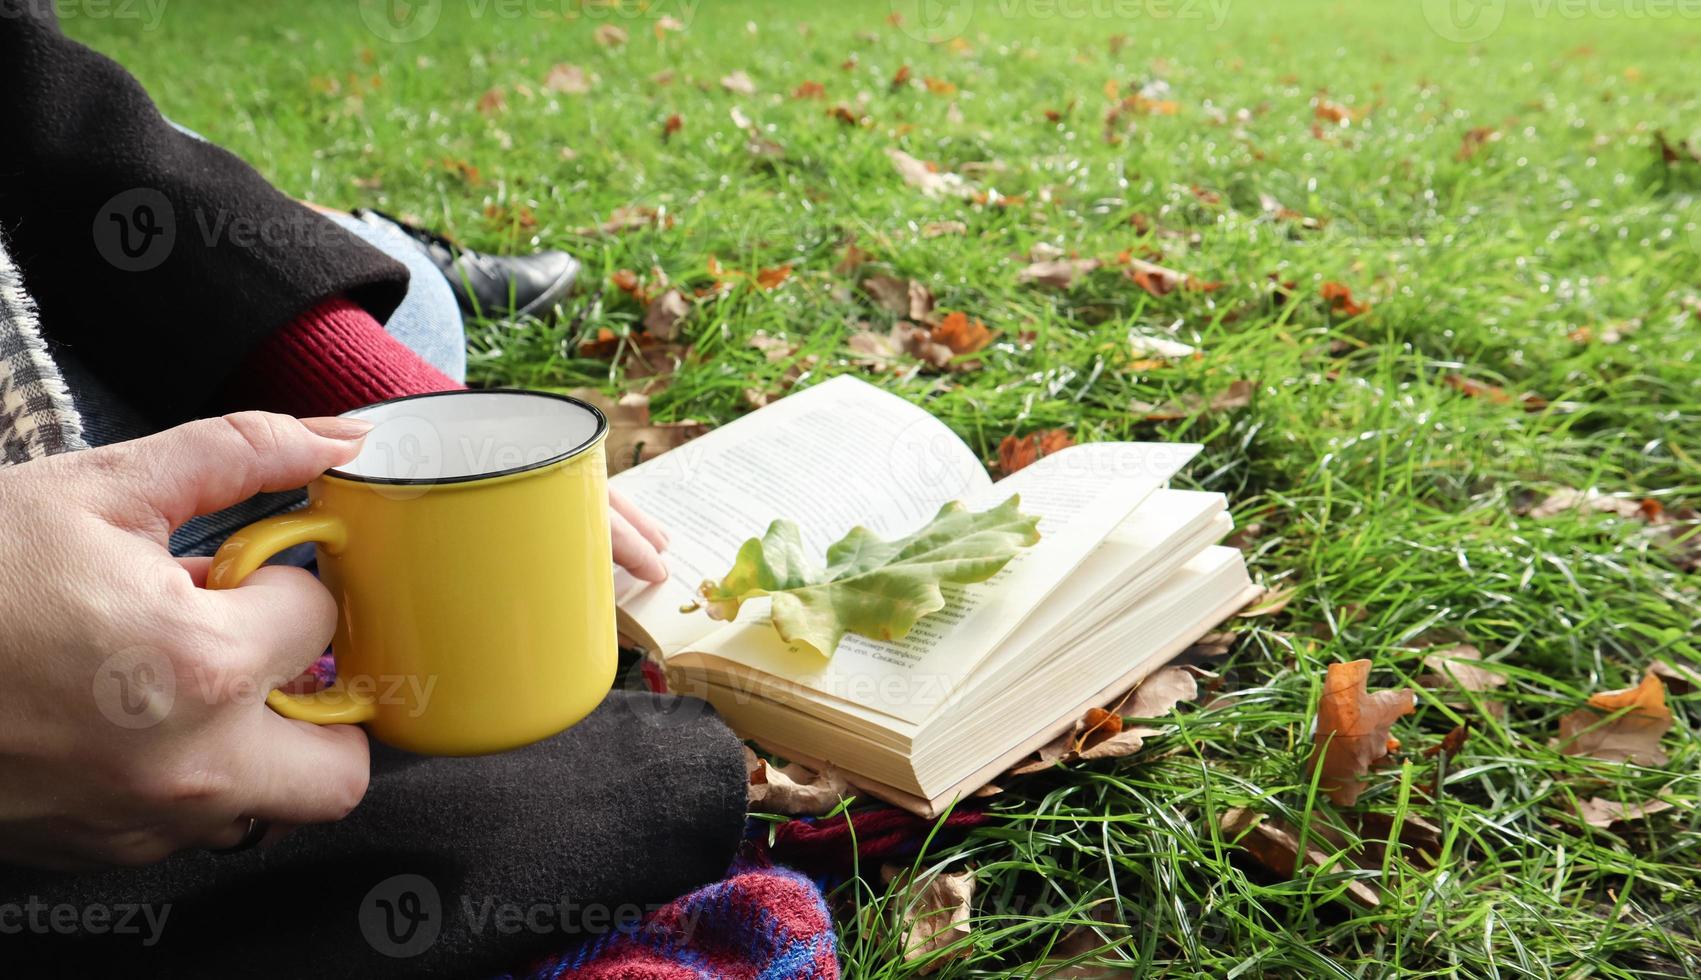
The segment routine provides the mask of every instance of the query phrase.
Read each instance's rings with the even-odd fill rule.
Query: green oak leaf
[[[995,508],[971,513],[959,502],[946,503],[927,525],[907,536],[887,542],[860,525],[828,548],[826,569],[816,567],[805,553],[797,524],[775,519],[761,538],[751,538],[740,547],[733,568],[718,582],[706,580],[698,590],[711,617],[722,620],[734,619],[744,601],[764,595],[772,597],[771,620],[783,639],[830,657],[847,631],[883,641],[904,638],[920,618],[945,607],[941,583],[965,584],[987,580],[1005,566],[1019,550],[1039,541],[1038,518],[1019,512],[1020,496],[1013,496]]]

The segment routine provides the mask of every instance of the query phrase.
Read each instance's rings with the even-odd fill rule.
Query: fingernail
[[[344,417],[318,417],[301,420],[301,424],[312,432],[327,438],[345,441],[357,440],[370,432],[374,428],[373,423],[360,419]]]

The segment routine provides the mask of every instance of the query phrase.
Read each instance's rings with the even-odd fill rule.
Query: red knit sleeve
[[[439,371],[391,335],[368,312],[343,297],[330,299],[269,336],[243,363],[228,384],[220,401],[223,409],[262,409],[301,417],[332,416],[363,405],[396,397],[465,387]]]

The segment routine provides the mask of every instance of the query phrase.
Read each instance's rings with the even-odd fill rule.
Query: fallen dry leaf
[[[1220,830],[1268,870],[1285,879],[1292,879],[1301,867],[1300,832],[1287,822],[1240,807],[1225,811],[1219,821]],[[1319,870],[1334,870],[1347,860],[1344,856],[1338,859],[1331,853],[1336,849],[1320,846],[1323,837],[1314,829],[1307,839],[1303,863]],[[1355,879],[1346,885],[1345,894],[1361,905],[1371,908],[1380,906],[1380,894],[1370,883]]]
[[[716,287],[709,292],[724,292],[742,284],[748,284],[758,291],[770,291],[777,288],[790,278],[793,268],[790,264],[773,267],[760,267],[752,272],[728,269],[721,264],[716,256],[711,255],[707,262],[707,271],[716,281]]]
[[[1099,268],[1101,263],[1097,259],[1085,258],[1044,260],[1032,262],[1018,273],[1018,284],[1035,283],[1061,289],[1070,289],[1077,279]]]
[[[863,289],[882,308],[916,322],[931,325],[937,322],[934,297],[930,289],[920,282],[888,276],[877,276],[863,281]]]
[[[1198,695],[1197,680],[1193,672],[1180,667],[1166,666],[1153,673],[1136,688],[1133,697],[1121,710],[1124,715],[1137,718],[1161,718],[1169,714],[1182,702],[1195,700]]]
[[[677,113],[673,113],[668,116],[664,122],[662,133],[662,138],[663,142],[668,141],[671,137],[682,129],[683,125],[683,120],[681,115]]]
[[[1432,671],[1440,686],[1449,686],[1470,692],[1484,692],[1503,686],[1508,682],[1505,676],[1478,666],[1482,656],[1479,649],[1469,644],[1459,644],[1425,656],[1422,662],[1424,667]]]
[[[1685,664],[1674,664],[1663,661],[1654,661],[1649,665],[1649,670],[1666,681],[1675,689],[1680,691],[1691,690],[1701,690],[1701,671]]]
[[[1462,138],[1460,146],[1455,156],[1456,161],[1466,161],[1475,156],[1486,144],[1498,141],[1502,135],[1492,126],[1483,126],[1468,130]]]
[[[477,111],[486,116],[497,116],[507,111],[507,100],[505,92],[499,86],[486,91],[477,101]]]
[[[921,233],[924,238],[934,238],[949,235],[965,235],[968,230],[966,223],[959,221],[951,221],[931,222],[922,226]]]
[[[820,775],[793,763],[777,770],[747,747],[745,751],[748,777],[748,806],[753,811],[798,816],[820,816],[832,811],[848,794],[848,784],[836,770],[830,768]]]
[[[591,90],[594,78],[578,65],[563,63],[553,65],[542,84],[545,91],[569,94],[586,94]]]
[[[1652,766],[1663,766],[1670,760],[1660,746],[1661,737],[1674,725],[1672,715],[1666,703],[1664,684],[1651,669],[1635,687],[1590,695],[1587,705],[1560,718],[1560,751],[1566,755]]]
[[[891,905],[896,911],[894,925],[900,935],[904,962],[913,962],[952,946],[972,934],[969,923],[975,876],[971,870],[953,874],[935,873],[918,881],[912,879],[910,870],[887,864],[882,870],[882,876],[887,885],[895,885]],[[971,951],[969,944],[965,944],[948,955],[933,959],[920,969],[923,974],[934,972],[947,962],[968,955]]]
[[[794,100],[817,99],[825,99],[826,95],[825,87],[819,82],[811,80],[805,80],[794,89],[792,96]]]
[[[1547,519],[1574,511],[1610,513],[1626,519],[1647,518],[1659,504],[1650,500],[1604,494],[1595,489],[1582,490],[1566,487],[1555,491],[1527,510],[1525,515],[1535,519]]]
[[[949,172],[941,172],[929,164],[895,148],[887,148],[887,155],[906,184],[916,188],[929,197],[952,196],[966,199],[974,197],[976,192],[961,175]]]
[[[679,337],[679,324],[690,312],[690,303],[679,289],[669,289],[649,304],[642,322],[647,334],[663,341],[673,341]]]
[[[706,433],[710,427],[694,421],[656,423],[651,420],[648,396],[640,393],[628,393],[615,400],[595,389],[582,388],[569,391],[572,396],[595,405],[609,419],[609,433],[606,439],[606,457],[610,474],[618,473],[656,457]]]
[[[744,70],[736,70],[720,78],[720,84],[722,88],[731,93],[748,96],[754,96],[757,90],[754,82]]]
[[[646,206],[621,206],[611,211],[607,220],[599,226],[577,229],[577,234],[588,237],[600,235],[612,235],[634,230],[649,228],[668,229],[674,227],[675,217],[665,210]]]
[[[1545,398],[1534,393],[1526,392],[1515,397],[1500,387],[1457,374],[1449,374],[1442,377],[1443,382],[1468,397],[1479,398],[1498,404],[1509,404],[1516,401],[1527,411],[1539,411],[1547,407],[1548,403]]]
[[[1126,277],[1150,294],[1156,297],[1163,297],[1189,282],[1189,277],[1185,274],[1150,262],[1130,257],[1125,273]]]
[[[1655,133],[1657,149],[1663,163],[1672,166],[1701,164],[1701,152],[1691,145],[1688,140],[1681,139],[1673,144],[1662,129]]]
[[[931,335],[933,341],[949,348],[953,354],[960,357],[981,351],[990,344],[993,336],[981,321],[969,317],[961,311],[954,311],[946,314],[932,330]]]
[[[1632,803],[1595,796],[1578,803],[1578,814],[1588,825],[1605,829],[1616,823],[1644,819],[1648,816],[1673,809],[1675,804],[1664,800],[1655,799]]]
[[[595,42],[604,47],[615,48],[623,46],[629,41],[629,34],[624,28],[613,24],[601,24],[594,33]]]
[[[1415,697],[1409,689],[1369,692],[1366,685],[1372,665],[1368,660],[1329,664],[1313,734],[1314,750],[1307,767],[1308,776],[1321,765],[1318,786],[1339,805],[1352,806],[1366,786],[1363,777],[1374,763],[1398,747],[1398,741],[1390,736],[1390,728],[1399,717],[1415,712]]]
[[[1320,287],[1320,295],[1330,306],[1331,312],[1346,317],[1355,317],[1370,311],[1371,303],[1356,301],[1349,286],[1335,281],[1324,281]]]
[[[1032,464],[1038,460],[1075,444],[1074,440],[1065,429],[1050,429],[1028,434],[1019,438],[1013,435],[1004,436],[998,448],[999,470],[1002,475],[1008,476]]]
[[[1206,411],[1224,411],[1248,406],[1256,389],[1252,382],[1244,379],[1233,382],[1224,390],[1208,400],[1197,394],[1188,394],[1159,406],[1139,401],[1131,402],[1131,410],[1141,414],[1146,421],[1174,421],[1188,418]],[[1242,613],[1242,615],[1256,615],[1259,613]]]

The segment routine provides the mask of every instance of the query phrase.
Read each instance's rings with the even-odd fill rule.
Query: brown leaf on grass
[[[958,85],[945,79],[929,76],[923,79],[927,91],[934,95],[947,96],[955,95],[958,91]]]
[[[1240,634],[1226,631],[1207,633],[1182,652],[1181,657],[1190,658],[1213,658],[1226,656],[1238,641]]]
[[[1460,644],[1426,655],[1422,662],[1424,667],[1433,672],[1436,684],[1427,686],[1451,687],[1470,692],[1486,692],[1505,685],[1508,681],[1504,675],[1477,666],[1482,656],[1479,649],[1470,644]]]
[[[566,63],[553,65],[543,82],[544,91],[576,95],[588,93],[591,89],[595,79],[580,66]]]
[[[1319,120],[1335,123],[1340,126],[1349,126],[1368,114],[1368,109],[1355,109],[1329,100],[1324,93],[1320,92],[1313,99],[1314,117]]]
[[[1362,302],[1355,300],[1350,287],[1336,281],[1324,281],[1320,287],[1320,295],[1330,306],[1332,312],[1343,317],[1355,317],[1370,311],[1372,304],[1367,301]]]
[[[642,333],[619,334],[609,328],[600,328],[595,337],[580,342],[579,353],[584,357],[608,361],[620,355],[622,372],[631,380],[670,375],[676,371],[689,351],[680,344],[666,343]]]
[[[1673,809],[1675,804],[1660,798],[1631,803],[1596,796],[1578,803],[1578,815],[1590,826],[1605,829],[1616,823],[1642,819],[1655,814]]]
[[[751,811],[783,814],[791,816],[821,816],[833,810],[849,792],[849,787],[842,775],[832,768],[818,774],[796,764],[776,769],[746,746],[745,753],[748,777],[748,804]]]
[[[1663,515],[1663,508],[1654,500],[1604,494],[1595,489],[1581,490],[1564,486],[1550,494],[1524,512],[1524,516],[1540,520],[1578,511],[1608,513],[1627,519],[1653,520]]]
[[[826,99],[826,89],[822,83],[812,80],[805,80],[794,89],[791,96],[793,100]]]
[[[880,307],[901,317],[905,317],[913,321],[929,324],[936,322],[933,294],[925,285],[917,281],[888,276],[876,276],[863,280],[862,289]]]
[[[966,235],[968,230],[965,222],[952,220],[951,221],[931,222],[922,226],[921,231],[922,237],[931,239],[948,235]]]
[[[1166,666],[1153,673],[1135,689],[1133,698],[1120,709],[1125,716],[1139,718],[1161,718],[1170,714],[1180,702],[1196,700],[1198,693],[1197,680],[1193,672],[1180,667]]]
[[[760,267],[753,271],[734,270],[725,268],[712,254],[707,261],[707,271],[716,281],[716,286],[708,292],[725,292],[741,284],[747,284],[759,291],[773,291],[790,278],[793,268],[789,263],[774,267]]]
[[[1653,661],[1648,670],[1668,682],[1673,689],[1678,691],[1701,690],[1701,671],[1685,664],[1674,664],[1663,661]]]
[[[1652,766],[1664,766],[1670,760],[1660,746],[1661,737],[1673,726],[1673,717],[1666,703],[1664,683],[1650,670],[1636,687],[1592,694],[1587,705],[1560,718],[1559,750],[1566,755]]]
[[[892,926],[898,931],[905,964],[922,959],[954,945],[972,934],[969,923],[975,876],[971,870],[954,874],[936,873],[915,881],[910,870],[887,864],[882,869],[882,879],[894,888],[890,906],[897,911]],[[964,943],[954,952],[931,960],[919,971],[924,974],[932,973],[950,961],[968,955],[973,949]]]
[[[1449,374],[1442,377],[1443,383],[1469,397],[1480,398],[1496,404],[1509,404],[1515,401],[1527,411],[1541,411],[1549,405],[1547,399],[1535,393],[1527,392],[1514,396],[1501,387],[1456,374]]]
[[[1207,282],[1160,265],[1125,254],[1118,259],[1125,265],[1124,276],[1154,297],[1162,297],[1182,287],[1195,291],[1210,292],[1219,287],[1220,283]]]
[[[840,102],[827,111],[827,114],[846,126],[859,127],[866,125],[871,125],[871,120],[859,110],[846,103]]]
[[[629,34],[624,28],[614,24],[601,24],[594,33],[594,37],[597,44],[609,48],[616,48],[624,46],[629,41]]]
[[[1471,128],[1462,137],[1460,146],[1455,155],[1456,161],[1466,161],[1475,156],[1486,144],[1498,141],[1501,137],[1499,131],[1490,126]]]
[[[1319,230],[1327,223],[1323,220],[1307,216],[1300,212],[1286,206],[1269,194],[1260,193],[1259,198],[1261,208],[1267,216],[1279,221],[1287,221],[1298,225],[1307,230]]]
[[[949,348],[953,354],[960,357],[981,351],[991,343],[993,335],[979,319],[971,319],[967,314],[960,311],[953,311],[945,315],[931,331],[932,340]]]
[[[683,33],[686,29],[685,23],[670,15],[662,15],[653,26],[653,31],[659,42],[667,33]]]
[[[1208,400],[1197,394],[1188,394],[1159,406],[1139,401],[1132,402],[1130,407],[1147,421],[1163,422],[1180,420],[1208,411],[1222,411],[1245,407],[1249,405],[1256,386],[1250,381],[1238,380]]]
[[[1097,259],[1085,258],[1061,259],[1035,261],[1021,270],[1018,275],[1018,284],[1035,283],[1061,289],[1070,289],[1077,279],[1099,268],[1101,264]]]
[[[609,433],[606,440],[606,457],[610,474],[621,472],[680,446],[709,431],[710,426],[689,420],[669,423],[656,423],[651,419],[648,395],[634,392],[626,394],[615,400],[595,389],[581,388],[569,392],[572,396],[597,406],[609,420]]]
[[[1680,139],[1674,144],[1662,129],[1655,132],[1657,150],[1663,163],[1672,166],[1701,164],[1701,152],[1691,145],[1688,140]]]
[[[871,260],[872,256],[858,245],[854,239],[845,244],[838,261],[833,268],[835,274],[846,276],[852,275]]]
[[[1129,968],[1110,952],[1100,953],[1099,959],[1116,965],[1103,965],[1093,960],[1093,954],[1110,946],[1094,926],[1079,924],[1074,926],[1052,945],[1041,973],[1034,975],[1048,980],[1129,980]],[[1108,899],[1095,905],[1087,917],[1111,927],[1113,937],[1126,934],[1128,928],[1118,923],[1116,903]]]
[[[1300,831],[1286,822],[1239,806],[1224,812],[1219,821],[1221,831],[1265,868],[1284,879],[1292,879],[1303,863],[1319,870],[1347,870],[1354,866],[1344,857],[1337,859],[1334,854],[1335,848],[1319,846],[1324,838],[1315,830],[1308,836],[1303,859],[1300,853]],[[1360,905],[1374,909],[1380,905],[1380,893],[1367,881],[1355,880],[1346,884],[1345,894]]]
[[[677,113],[673,113],[668,116],[664,122],[662,132],[662,139],[664,143],[681,130],[683,126],[683,120],[681,115]]]
[[[916,329],[910,324],[901,321],[885,334],[869,329],[867,323],[863,324],[847,338],[846,345],[857,356],[852,359],[853,364],[879,372],[894,369],[906,351],[907,330]]]
[[[599,226],[578,228],[576,233],[583,236],[613,235],[646,228],[671,229],[676,221],[673,214],[662,209],[645,206],[621,206],[611,211],[607,220]]]
[[[1274,589],[1264,585],[1259,595],[1250,601],[1237,615],[1244,618],[1253,618],[1276,615],[1285,609],[1299,591],[1297,585]]]
[[[477,111],[486,116],[490,117],[502,114],[507,110],[507,95],[501,87],[494,87],[483,93],[477,101]]]
[[[1089,761],[1130,756],[1142,749],[1145,738],[1161,734],[1161,729],[1125,725],[1122,715],[1156,718],[1169,714],[1180,702],[1197,698],[1197,684],[1192,673],[1184,668],[1166,667],[1147,678],[1127,693],[1109,710],[1093,707],[1069,729],[1035,751],[1033,756],[1014,765],[1005,774],[1012,778],[1080,760]]]
[[[1472,728],[1471,723],[1467,722],[1453,728],[1443,737],[1442,741],[1424,750],[1423,754],[1427,757],[1444,754],[1450,757],[1456,755],[1462,748],[1467,741]]]
[[[650,303],[642,322],[647,334],[663,341],[673,341],[679,337],[679,324],[690,312],[690,303],[679,289],[669,289]]]
[[[895,148],[888,148],[886,153],[905,183],[918,189],[928,197],[948,196],[969,199],[975,197],[976,191],[961,175],[950,172],[942,172],[932,165]]]
[[[1314,751],[1308,763],[1308,775],[1322,766],[1318,786],[1339,805],[1352,806],[1365,788],[1363,777],[1373,764],[1400,745],[1389,733],[1397,718],[1415,712],[1415,697],[1409,689],[1369,692],[1366,685],[1372,665],[1368,659],[1329,665],[1313,733]]]
[[[912,76],[912,72],[909,64],[903,64],[898,68],[890,82],[890,87],[894,90],[900,89],[906,86],[910,83]]]
[[[1004,436],[998,448],[999,470],[1002,475],[1008,476],[1032,464],[1038,460],[1075,444],[1069,433],[1063,429],[1049,429],[1032,433],[1019,438],[1013,435]]]
[[[727,91],[738,95],[751,96],[755,95],[757,90],[754,82],[747,72],[740,70],[736,70],[720,78],[720,86]]]

